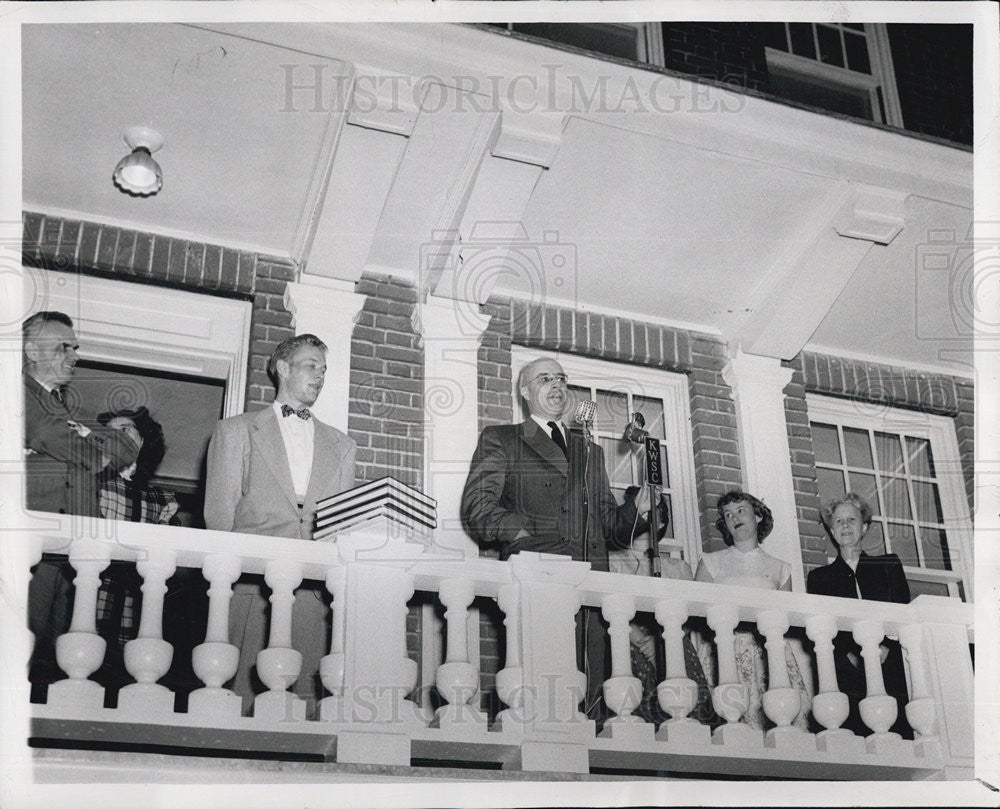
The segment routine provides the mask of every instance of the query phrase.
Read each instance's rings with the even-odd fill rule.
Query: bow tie
[[[65,406],[66,402],[65,399],[65,395],[62,387],[56,387],[51,389],[49,393],[51,397],[60,404]]]
[[[283,417],[287,417],[293,414],[304,420],[307,420],[311,418],[311,413],[307,407],[303,407],[297,410],[289,405],[283,404],[281,407],[281,412]]]

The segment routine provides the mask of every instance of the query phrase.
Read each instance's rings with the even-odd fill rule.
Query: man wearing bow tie
[[[205,511],[206,526],[211,529],[311,540],[317,500],[351,488],[355,483],[356,442],[340,431],[319,421],[309,410],[321,392],[326,374],[326,346],[316,335],[304,334],[289,338],[277,345],[267,368],[277,390],[272,406],[218,422],[208,448]],[[237,585],[230,607],[230,642],[241,648],[240,665],[232,688],[243,696],[245,708],[264,687],[250,675],[258,652],[266,646],[267,602],[260,590],[261,576],[246,576]],[[327,636],[322,584],[306,583],[297,591],[293,611],[292,646],[303,654],[302,672],[295,685],[295,692],[308,700],[322,693],[317,678],[319,659],[324,655]]]
[[[40,311],[27,318],[22,325],[25,436],[25,502],[27,509],[99,518],[99,475],[106,467],[116,472],[135,462],[139,448],[124,432],[106,429],[79,414],[79,397],[70,384],[76,371],[79,343],[71,319],[60,311]],[[43,560],[36,568],[29,586],[29,627],[36,637],[29,678],[37,685],[63,678],[55,662],[55,639],[69,629],[73,572],[66,562]]]

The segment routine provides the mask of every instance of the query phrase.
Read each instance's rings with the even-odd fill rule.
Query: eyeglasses
[[[541,373],[534,378],[534,381],[538,382],[543,385],[549,384],[557,381],[563,384],[567,384],[567,376],[563,373],[557,374]]]

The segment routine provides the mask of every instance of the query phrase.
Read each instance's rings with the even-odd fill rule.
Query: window
[[[767,64],[770,76],[770,90],[774,95],[856,117],[901,127],[903,123],[885,25],[854,23],[768,23],[764,26]]]
[[[516,388],[518,372],[523,365],[539,357],[551,357],[562,365],[569,379],[569,393],[574,406],[580,400],[592,400],[598,404],[593,430],[594,440],[602,447],[612,490],[620,503],[628,486],[643,484],[645,462],[642,448],[622,439],[623,432],[634,412],[641,412],[645,419],[645,430],[661,441],[661,463],[663,471],[663,492],[667,499],[670,517],[666,535],[660,543],[661,553],[686,560],[694,568],[700,555],[701,546],[690,429],[688,385],[685,375],[586,358],[513,347],[513,380],[516,422],[527,416],[519,407],[521,400]]]
[[[809,395],[808,404],[820,498],[825,503],[851,490],[866,499],[875,514],[862,548],[871,555],[893,552],[899,556],[906,571],[912,595],[928,594],[970,599],[972,582],[971,525],[953,424],[950,418]]]
[[[638,62],[663,65],[663,41],[660,23],[498,23],[494,26],[555,42],[571,45],[585,50]]]

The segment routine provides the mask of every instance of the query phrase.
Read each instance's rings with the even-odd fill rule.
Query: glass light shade
[[[125,192],[137,196],[148,196],[156,193],[162,188],[162,172],[159,166],[151,156],[149,150],[144,147],[138,147],[118,163],[114,171],[113,178],[115,185]]]

